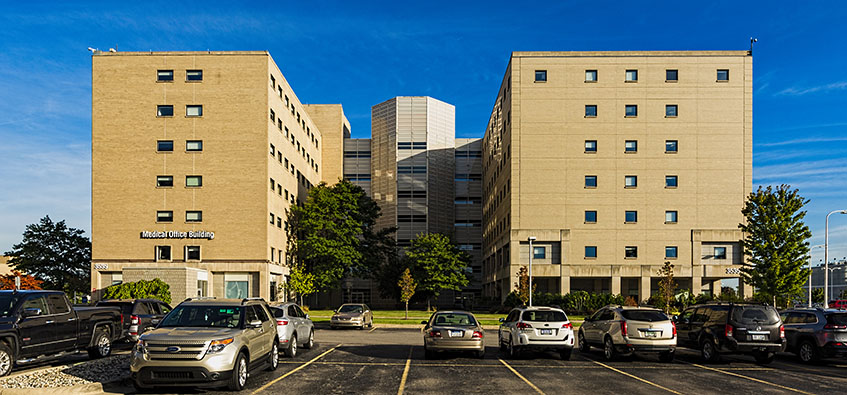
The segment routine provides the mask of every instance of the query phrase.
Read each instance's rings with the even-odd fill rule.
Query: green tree
[[[64,220],[54,223],[49,216],[45,216],[36,224],[27,225],[23,235],[22,242],[14,245],[11,250],[3,253],[11,258],[8,263],[15,269],[42,280],[44,289],[62,290],[69,294],[76,292],[87,294],[91,291],[90,286],[91,242],[84,234],[83,230],[67,227]]]
[[[812,291],[812,302],[815,303],[823,303],[824,301],[824,292],[823,288],[814,288]]]
[[[419,284],[419,288],[425,291],[428,296],[427,302],[429,310],[432,297],[437,297],[442,290],[458,290],[467,285],[469,281],[466,269],[469,265],[470,257],[446,236],[438,233],[431,233],[420,236],[412,241],[412,245],[406,252],[406,258],[413,274]]]
[[[149,281],[145,280],[140,280],[136,282],[131,282],[119,284],[107,287],[104,291],[102,299],[125,299],[148,298],[157,299],[167,303],[171,303],[171,295],[168,284],[157,278]]]
[[[811,233],[803,221],[806,211],[801,210],[808,201],[800,196],[797,189],[791,190],[789,185],[781,185],[775,188],[769,186],[765,189],[759,187],[757,191],[750,194],[742,211],[746,221],[738,226],[746,235],[742,242],[744,253],[747,258],[741,269],[741,277],[744,282],[753,285],[762,295],[772,298],[775,306],[777,297],[785,298],[799,294],[808,277],[807,258]]]
[[[677,285],[674,279],[674,265],[669,262],[671,261],[666,261],[658,273],[660,277],[659,286],[664,312],[669,314]]]
[[[289,290],[295,293],[300,300],[299,303],[302,307],[304,297],[305,297],[318,291],[316,287],[316,276],[313,274],[306,271],[299,265],[291,266],[288,282],[288,286]]]
[[[411,275],[410,269],[406,268],[398,281],[398,285],[400,289],[400,299],[405,305],[405,315],[404,319],[408,319],[408,304],[410,299],[414,296],[417,283]]]

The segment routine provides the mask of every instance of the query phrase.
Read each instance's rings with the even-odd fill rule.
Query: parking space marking
[[[760,383],[790,391],[804,394],[811,395],[811,393],[807,392],[797,389],[773,383],[755,378],[723,370],[713,368],[705,366],[698,364],[690,364],[700,368],[717,372],[724,374],[746,379],[749,380]]]
[[[413,347],[410,347],[403,373],[402,374],[400,383],[399,388],[397,394],[402,395],[404,391],[405,386],[410,368],[411,358]]]
[[[367,332],[370,333],[376,330],[377,328],[378,327],[374,327],[372,328]]]
[[[620,370],[607,365],[597,361],[591,361],[595,363],[618,373],[622,374],[640,381],[655,387],[666,391],[672,393],[679,395],[683,395],[680,392],[673,390],[650,381]]]
[[[317,356],[311,360],[302,364],[294,369],[275,379],[271,381],[254,391],[252,395],[258,394],[258,393],[263,391],[272,385],[313,363],[319,359],[333,351],[343,344],[338,344]]]
[[[518,377],[524,381],[526,383],[538,393],[544,395],[545,393],[518,372],[502,359],[498,360],[513,373]]]

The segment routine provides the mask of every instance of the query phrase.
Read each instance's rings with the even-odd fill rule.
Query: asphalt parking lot
[[[316,334],[317,346],[311,350],[304,350],[296,359],[282,358],[280,367],[274,372],[261,372],[251,376],[243,393],[250,394],[296,393],[319,394],[373,393],[378,394],[459,393],[529,393],[554,394],[566,392],[585,393],[641,393],[706,394],[722,393],[745,394],[805,394],[844,393],[847,386],[847,360],[832,360],[822,365],[802,365],[789,354],[780,355],[771,365],[759,366],[748,356],[727,356],[721,364],[702,365],[697,351],[680,349],[674,363],[660,363],[655,356],[638,356],[609,363],[604,362],[600,349],[585,354],[575,350],[570,361],[563,361],[554,353],[536,353],[509,360],[497,347],[496,331],[487,330],[485,358],[480,360],[467,355],[445,355],[435,360],[424,360],[421,331],[409,329],[376,329],[371,330],[319,330]],[[199,393],[219,393],[214,391],[192,391],[181,388],[180,392]]]

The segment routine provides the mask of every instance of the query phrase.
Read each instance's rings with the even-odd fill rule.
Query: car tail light
[[[138,325],[139,323],[139,317],[134,315],[132,315],[131,318],[131,325]]]
[[[432,337],[442,337],[441,333],[438,331],[432,330],[429,332],[429,336]]]
[[[624,337],[628,336],[627,322],[623,320],[621,321],[620,322],[621,333]]]
[[[283,326],[288,325],[288,321],[286,320],[276,320],[277,325],[279,326]]]
[[[675,323],[671,322],[672,326],[672,338],[676,338],[677,334],[677,327],[676,329]]]
[[[785,334],[784,325],[780,325],[779,330],[781,339],[785,339]]]
[[[474,331],[472,337],[472,338],[476,339],[480,339],[483,338],[483,333],[479,331]]]
[[[847,325],[842,325],[826,324],[824,327],[824,329],[847,329]]]
[[[516,324],[516,328],[521,329],[528,329],[533,327],[530,324],[522,322],[520,322]]]
[[[733,337],[734,328],[732,325],[728,324],[726,324],[725,327],[725,336],[728,337]]]
[[[569,329],[573,329],[573,327],[572,323],[569,322],[564,324],[563,323],[562,328]]]

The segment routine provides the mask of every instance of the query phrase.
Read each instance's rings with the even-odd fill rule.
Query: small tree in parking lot
[[[671,302],[673,299],[675,290],[677,286],[676,282],[674,280],[674,275],[673,271],[674,265],[667,261],[666,261],[658,273],[661,278],[659,282],[660,293],[665,314],[670,312]]]
[[[400,296],[401,302],[405,303],[405,315],[404,319],[408,319],[408,308],[409,300],[414,296],[417,284],[411,275],[410,269],[406,268],[398,281],[398,285],[400,289]]]
[[[316,277],[312,273],[306,272],[304,268],[299,265],[293,265],[290,269],[290,273],[288,281],[288,288],[296,294],[300,299],[299,304],[303,306],[303,298],[313,293],[317,292]]]
[[[529,300],[530,292],[528,270],[526,266],[521,266],[516,274],[517,274],[518,280],[515,284],[516,291],[519,298],[523,303],[523,306],[527,304]],[[533,291],[536,289],[533,287]]]

